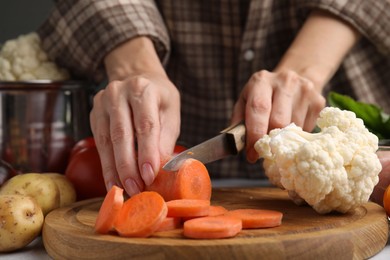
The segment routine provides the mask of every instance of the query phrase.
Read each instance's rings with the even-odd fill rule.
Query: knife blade
[[[231,155],[235,155],[239,153],[245,146],[245,142],[246,130],[245,125],[242,121],[241,123],[232,126],[225,129],[218,135],[195,146],[180,153],[167,162],[163,167],[164,170],[169,171],[177,171],[181,165],[186,159],[193,158],[198,160],[205,164],[214,161],[227,157]]]

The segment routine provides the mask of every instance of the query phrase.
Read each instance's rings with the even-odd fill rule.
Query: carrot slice
[[[165,171],[162,169],[160,169],[155,179],[151,185],[145,187],[146,192],[147,191],[154,191],[160,194],[164,199],[166,201],[177,199],[174,194],[175,194],[176,185],[175,183],[177,178],[178,172],[171,172]]]
[[[192,159],[187,159],[181,166],[177,172],[168,172],[161,169],[155,179],[153,183],[144,189],[158,192],[167,201],[178,199],[205,199],[210,200],[212,188],[209,174],[204,164],[198,160]]]
[[[188,238],[205,239],[210,239],[227,238],[236,236],[242,229],[242,221],[237,218],[229,216],[219,215],[221,216],[203,217],[197,218],[189,220],[184,222],[183,231],[183,235]]]
[[[258,228],[264,228],[275,227],[281,225],[283,214],[282,212],[272,210],[254,209],[235,209],[237,210],[232,210],[225,213],[226,216],[230,216],[238,218],[242,220],[242,225],[243,229]]]
[[[177,228],[181,227],[181,218],[177,217],[166,217],[162,222],[159,227],[156,231],[157,232],[173,230]]]
[[[196,217],[207,216],[209,213],[210,204],[210,200],[190,199],[181,199],[177,200],[173,200],[166,202],[168,209],[168,216],[175,217]]]
[[[115,229],[120,236],[129,237],[148,237],[154,233],[159,227],[164,219],[166,218],[168,210],[167,206],[161,195],[156,192],[149,191],[145,191],[131,197],[125,201],[115,223]]]
[[[107,193],[99,210],[97,218],[94,227],[96,232],[102,234],[106,234],[112,230],[114,226],[114,223],[121,209],[124,202],[123,189],[119,187],[114,185]]]
[[[178,172],[176,183],[175,183],[177,188],[175,196],[178,198],[187,199],[197,199],[210,200],[211,196],[212,189],[210,177],[207,169],[203,163],[197,160],[193,159],[187,159],[181,166]]]
[[[222,206],[210,205],[209,210],[209,214],[206,216],[217,216],[225,214],[228,210]],[[182,217],[183,222],[184,222],[191,219],[196,218],[198,217]]]
[[[225,208],[226,207],[214,205],[210,205],[209,212],[208,216],[216,216],[225,214],[225,213],[229,211]]]

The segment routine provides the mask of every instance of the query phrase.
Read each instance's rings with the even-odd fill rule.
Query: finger
[[[258,155],[254,148],[255,142],[259,139],[265,134],[266,134],[269,126],[269,118],[271,111],[273,90],[270,84],[269,79],[270,74],[266,71],[262,71],[253,75],[248,83],[247,87],[248,91],[246,93],[245,122],[247,129],[246,147],[247,157],[248,162],[254,162],[258,159]]]
[[[311,132],[315,128],[316,120],[320,112],[324,107],[326,103],[325,98],[316,90],[313,82],[305,78],[300,78],[299,89],[299,94],[295,100],[293,107],[292,121],[303,128],[303,130]]]
[[[140,86],[137,88],[132,90],[131,105],[133,110],[138,112],[133,114],[134,120],[134,128],[138,146],[138,165],[143,182],[147,185],[150,185],[154,180],[159,168],[160,161],[159,150],[160,126],[158,100],[156,93],[150,83],[145,83],[145,85]]]
[[[304,128],[305,120],[307,120],[308,115],[310,112],[309,110],[310,104],[314,102],[313,98],[314,98],[316,93],[315,92],[314,86],[312,82],[304,78],[300,78],[299,81],[299,85],[297,89],[299,89],[299,91],[296,96],[292,105],[293,108],[291,120],[293,122],[297,125],[303,128]]]
[[[165,162],[172,155],[175,145],[180,133],[180,97],[178,92],[170,93],[171,98],[169,104],[165,107],[161,107],[160,118],[160,137],[164,137],[159,139],[160,149],[160,161]]]
[[[109,120],[107,115],[102,108],[102,101],[103,91],[101,91],[95,95],[93,108],[91,111],[90,116],[91,128],[99,155],[101,163],[103,178],[105,182],[106,189],[109,190],[113,185],[122,186],[118,178],[115,166],[115,162],[111,143],[110,139],[109,128]]]
[[[107,108],[110,119],[109,133],[115,160],[115,167],[123,186],[126,190],[127,194],[131,196],[140,192],[143,190],[143,182],[139,174],[139,172],[136,158],[137,158],[135,147],[135,140],[131,115],[132,113],[126,96],[121,92],[121,88],[129,89],[127,85],[122,85],[129,83],[118,83],[116,84],[110,84],[106,89],[107,98],[105,99],[106,103],[103,105]]]
[[[295,99],[293,105],[292,103],[293,112],[292,110],[291,122],[293,122],[298,126],[302,127],[303,128],[309,112],[310,103],[313,102],[312,98],[312,93],[310,93],[306,90],[304,89],[308,89],[303,85],[301,85],[300,88],[299,94]]]
[[[277,78],[275,78],[273,82],[274,86],[274,92],[272,110],[270,118],[270,125],[269,130],[276,128],[281,128],[286,126],[292,122],[292,115],[298,113],[295,110],[295,102],[297,95],[300,96],[300,78],[295,72],[289,71],[279,73]],[[301,100],[298,101],[301,102]]]
[[[326,99],[321,94],[317,93],[310,99],[313,100],[313,101],[308,108],[307,117],[306,115],[305,121],[303,125],[303,130],[311,132],[315,127],[317,118],[318,118],[321,111],[325,106],[326,104]]]

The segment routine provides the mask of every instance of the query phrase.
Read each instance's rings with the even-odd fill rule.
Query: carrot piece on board
[[[150,191],[145,191],[131,197],[125,201],[120,212],[119,213],[114,226],[119,235],[126,237],[148,237],[154,233],[159,227],[164,219],[166,218],[168,209],[163,197],[156,192]]]
[[[209,214],[206,216],[217,216],[225,214],[228,210],[222,206],[210,205],[209,210]],[[184,222],[191,219],[196,218],[198,217],[182,217],[182,221]]]
[[[177,172],[168,172],[161,169],[152,184],[146,187],[146,190],[158,192],[167,201],[178,199],[205,199],[210,200],[212,188],[209,174],[207,169],[203,163],[194,159],[187,159],[181,166]]]
[[[225,208],[226,207],[214,205],[210,205],[209,212],[208,216],[216,216],[225,214],[225,213],[229,211]]]
[[[124,202],[123,189],[119,187],[114,185],[107,193],[99,210],[97,218],[94,227],[96,232],[102,234],[106,234],[112,230],[114,226],[114,223],[121,209]]]
[[[148,186],[145,187],[145,190],[150,191],[154,191],[158,193],[163,197],[165,201],[176,199],[174,196],[175,184],[178,172],[171,172],[160,169],[153,183]]]
[[[177,217],[166,217],[162,222],[159,227],[156,231],[156,232],[165,231],[173,230],[177,228],[181,227],[181,218]]]
[[[264,228],[275,227],[281,225],[283,214],[282,212],[272,210],[254,209],[237,209],[235,210],[231,210],[224,214],[227,216],[232,216],[238,218],[242,220],[242,225],[243,229],[256,228]]]
[[[209,214],[210,200],[192,199],[179,199],[177,200],[173,200],[166,202],[168,209],[168,216],[175,217],[197,217],[206,216]]]
[[[189,238],[206,239],[210,239],[227,238],[236,236],[242,229],[242,221],[239,219],[231,216],[219,215],[221,216],[216,216],[195,218],[184,222],[183,231],[183,235]]]
[[[175,183],[177,187],[175,197],[183,199],[197,199],[210,200],[212,191],[211,180],[207,169],[203,163],[195,159],[187,159],[181,166],[178,172],[176,183]]]

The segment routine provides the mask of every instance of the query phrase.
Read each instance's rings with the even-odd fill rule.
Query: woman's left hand
[[[254,148],[254,143],[271,129],[284,127],[293,122],[305,130],[309,131],[313,130],[317,118],[320,112],[325,107],[325,99],[311,81],[303,77],[292,71],[271,72],[263,70],[253,74],[243,89],[234,109],[232,119],[232,124],[244,119],[247,130],[246,149],[248,161],[254,162],[258,159],[258,155]]]

